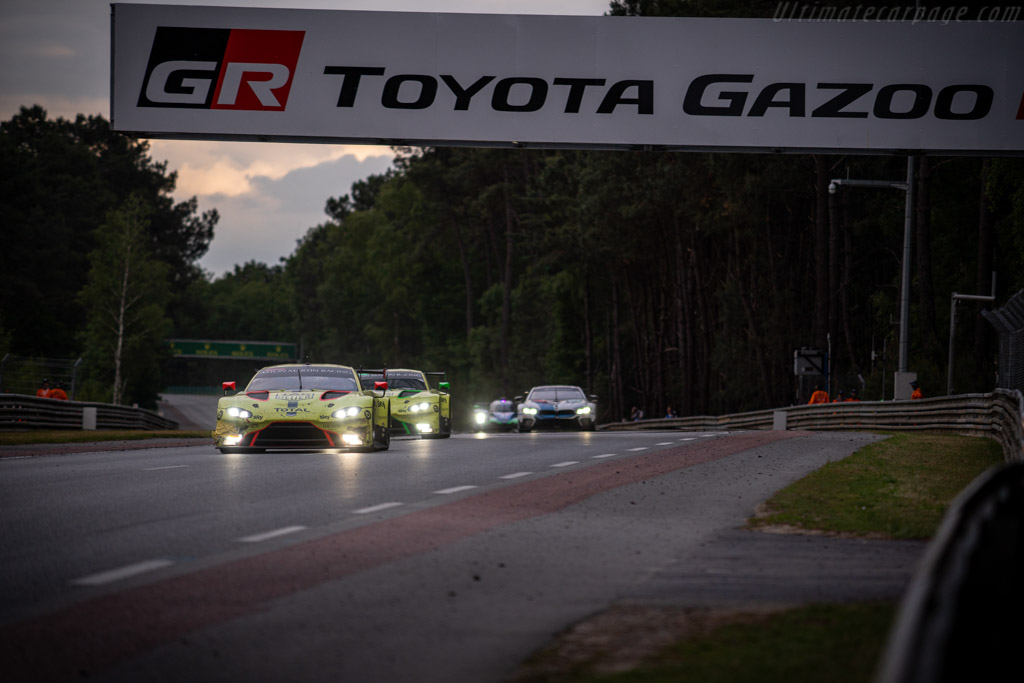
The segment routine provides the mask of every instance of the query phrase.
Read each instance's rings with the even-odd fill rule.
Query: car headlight
[[[474,416],[475,422],[478,424],[484,424],[487,420],[487,414],[482,412],[477,412]]]
[[[428,410],[430,406],[428,402],[421,402],[423,403],[414,404],[410,406],[408,410],[411,412],[420,412]]]
[[[536,415],[538,411],[537,410],[536,408],[528,407],[524,407],[523,409],[523,413],[527,415]]]
[[[252,417],[252,413],[247,410],[233,406],[231,406],[226,411],[229,416],[237,418],[247,419]]]
[[[353,417],[359,414],[360,410],[359,406],[352,406],[340,409],[332,413],[332,417],[338,419],[348,417]]]
[[[585,407],[578,408],[575,412],[579,415],[586,415],[590,414],[591,410],[592,409],[588,406],[583,406]]]

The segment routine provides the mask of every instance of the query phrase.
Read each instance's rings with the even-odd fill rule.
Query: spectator
[[[673,406],[669,404],[666,410],[665,418],[674,418],[679,417]]]
[[[832,402],[844,402],[845,400],[845,396],[843,391],[839,390],[836,397]]]
[[[910,383],[913,390],[913,392],[910,399],[914,400],[923,399],[923,393],[917,381],[913,381]]]
[[[48,378],[42,378],[42,385],[36,392],[36,397],[48,397],[51,390]]]
[[[820,385],[816,385],[815,390],[812,394],[807,404],[824,404],[829,402],[828,394],[820,388]]]
[[[637,421],[643,419],[643,410],[634,405],[631,410],[630,417],[630,421]]]
[[[846,400],[846,402],[858,402],[861,400],[858,395],[857,389],[852,389],[850,396]]]
[[[51,389],[47,397],[52,399],[61,400],[68,400],[68,396],[65,390],[62,382],[57,382],[55,388]]]

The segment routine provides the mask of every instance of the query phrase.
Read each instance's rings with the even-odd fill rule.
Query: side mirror
[[[229,391],[236,392],[236,382],[232,381],[228,382],[222,382],[222,388],[224,395],[227,395]]]
[[[450,383],[446,381],[444,381],[439,383],[439,390],[443,392],[449,392],[450,388]]]
[[[598,401],[598,395],[594,394],[590,394],[588,397],[591,402],[597,403]]]
[[[514,397],[514,403],[518,404],[523,402],[524,397],[522,395],[518,395]]]
[[[388,383],[386,382],[378,381],[374,383],[374,390],[376,391],[385,392],[388,388]]]

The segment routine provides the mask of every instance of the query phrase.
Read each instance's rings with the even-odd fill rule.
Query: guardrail
[[[987,681],[1010,680],[1020,664],[1018,648],[1024,631],[1018,619],[1024,607],[1024,587],[1019,580],[1024,572],[1024,465],[1019,462],[992,469],[974,481],[952,504],[903,597],[895,623],[890,632],[876,683],[933,683],[941,681]]]
[[[51,429],[118,429],[173,430],[178,429],[178,423],[145,409],[101,403],[56,400],[16,394],[0,394],[0,430]]]
[[[910,401],[868,401],[804,405],[721,416],[696,416],[611,423],[600,426],[602,430],[670,429],[698,430],[777,429],[819,430],[944,431],[993,438],[1000,442],[1007,462],[1024,462],[1024,401],[1020,392],[999,389],[989,394],[970,394]]]

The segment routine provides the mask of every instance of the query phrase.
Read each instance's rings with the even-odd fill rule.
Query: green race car
[[[227,395],[235,390],[235,382],[223,383],[225,395],[218,400],[216,428],[212,435],[216,446],[222,453],[241,452],[260,452],[271,449],[308,450],[347,449],[369,451],[388,450],[390,440],[389,424],[391,400],[385,393],[383,386],[361,383],[354,369],[346,366],[325,364],[284,364],[263,368],[255,374],[243,392]]]
[[[375,370],[359,369],[358,374],[362,384],[385,382],[387,387],[386,394],[391,400],[391,428],[394,432],[420,436],[424,438],[448,438],[451,434],[451,405],[448,382],[444,380],[445,372],[425,372],[408,369],[393,369]],[[440,378],[437,390],[430,387],[428,375]]]

